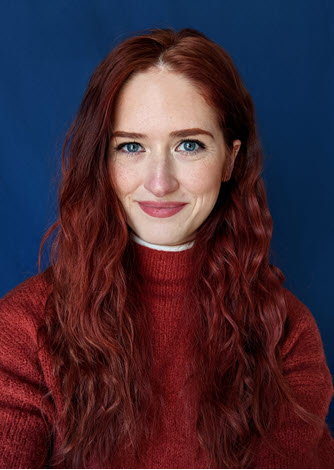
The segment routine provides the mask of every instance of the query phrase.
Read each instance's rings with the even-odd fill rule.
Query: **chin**
[[[170,235],[169,237],[167,233],[161,234],[157,233],[157,234],[152,233],[152,230],[149,234],[147,230],[136,230],[132,229],[130,230],[143,240],[149,243],[157,245],[161,245],[170,246],[186,243],[182,241],[184,238],[180,236],[180,237]]]
[[[190,241],[190,237],[180,236],[179,237],[173,236],[168,237],[166,234],[163,236],[152,236],[152,234],[151,234],[147,236],[146,237],[144,233],[143,236],[139,235],[138,236],[147,242],[153,244],[157,245],[170,246],[175,246],[187,243]]]
[[[140,237],[149,243],[159,245],[170,246],[179,245],[183,243],[180,239],[180,242],[178,239],[165,237],[155,237],[150,236],[143,238],[144,237]]]
[[[194,240],[195,236],[191,236],[191,234],[186,233],[179,230],[175,230],[171,227],[164,226],[163,224],[152,226],[145,224],[135,223],[129,224],[128,222],[128,226],[131,231],[143,240],[149,243],[157,245],[174,246],[184,244]],[[176,229],[180,227],[175,227]]]

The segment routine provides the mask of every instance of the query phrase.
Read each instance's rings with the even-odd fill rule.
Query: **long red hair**
[[[254,104],[230,57],[223,48],[195,29],[186,28],[176,33],[172,28],[143,30],[118,44],[99,65],[93,74],[77,115],[66,136],[62,154],[62,177],[59,189],[59,218],[43,236],[39,254],[39,272],[43,247],[50,234],[55,234],[51,248],[49,269],[53,290],[48,300],[44,324],[39,331],[40,347],[47,346],[53,358],[55,372],[61,379],[65,407],[55,426],[55,431],[64,422],[66,431],[60,450],[50,463],[86,468],[93,449],[100,458],[101,466],[107,465],[119,444],[128,443],[138,452],[140,439],[155,431],[158,404],[154,396],[148,372],[152,363],[150,341],[145,336],[146,306],[138,302],[140,289],[133,260],[134,255],[125,213],[110,179],[107,163],[107,149],[112,127],[112,115],[118,91],[131,75],[154,66],[166,67],[191,79],[208,104],[215,110],[229,153],[236,138],[242,142],[230,179],[223,184],[214,209],[197,231],[194,248],[197,273],[191,304],[200,324],[193,361],[201,396],[196,430],[200,444],[208,451],[212,468],[246,468],[251,465],[255,447],[260,440],[267,439],[274,419],[274,410],[289,401],[301,418],[322,427],[322,422],[295,403],[282,372],[281,347],[288,330],[287,308],[282,287],[285,278],[281,271],[268,262],[273,226],[262,178],[263,153],[256,129]]]

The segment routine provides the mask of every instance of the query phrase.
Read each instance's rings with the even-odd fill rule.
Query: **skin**
[[[216,203],[222,182],[230,178],[241,141],[236,139],[233,143],[233,152],[230,156],[225,145],[223,135],[213,111],[199,93],[197,88],[184,76],[164,69],[153,68],[147,71],[136,74],[121,89],[114,109],[113,131],[124,131],[145,134],[145,138],[112,137],[108,149],[108,168],[118,196],[127,214],[128,224],[137,235],[147,242],[159,245],[173,246],[192,241],[198,228],[208,216]],[[175,215],[165,218],[152,217],[144,212],[136,201],[145,201],[187,202],[186,206]],[[209,132],[214,136],[190,134],[182,137],[169,136],[172,131],[190,128],[199,128]],[[193,139],[199,140],[206,148],[202,149]],[[129,143],[117,151],[115,147],[125,143]]]

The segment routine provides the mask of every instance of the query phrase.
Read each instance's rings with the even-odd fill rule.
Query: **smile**
[[[138,202],[139,205],[144,212],[151,216],[160,218],[164,218],[169,217],[179,212],[184,208],[186,204],[184,204],[172,207],[154,207]]]

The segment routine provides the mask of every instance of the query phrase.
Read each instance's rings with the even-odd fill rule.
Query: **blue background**
[[[274,223],[271,261],[283,271],[286,277],[285,285],[310,309],[320,329],[329,368],[334,377],[333,266],[334,262],[333,233],[333,112],[334,2],[322,0],[251,0],[228,0],[198,2],[174,0],[166,2],[150,1],[64,0],[51,1],[33,0],[1,1],[0,26],[1,73],[0,104],[1,153],[0,162],[0,216],[2,221],[0,235],[0,297],[28,277],[37,273],[38,248],[43,234],[56,217],[56,182],[60,167],[60,156],[64,135],[77,110],[94,69],[110,50],[127,35],[148,27],[196,28],[224,47],[231,56],[255,103],[259,132],[265,153],[264,178],[267,190],[268,202]],[[331,401],[328,423],[334,436],[334,400]]]

